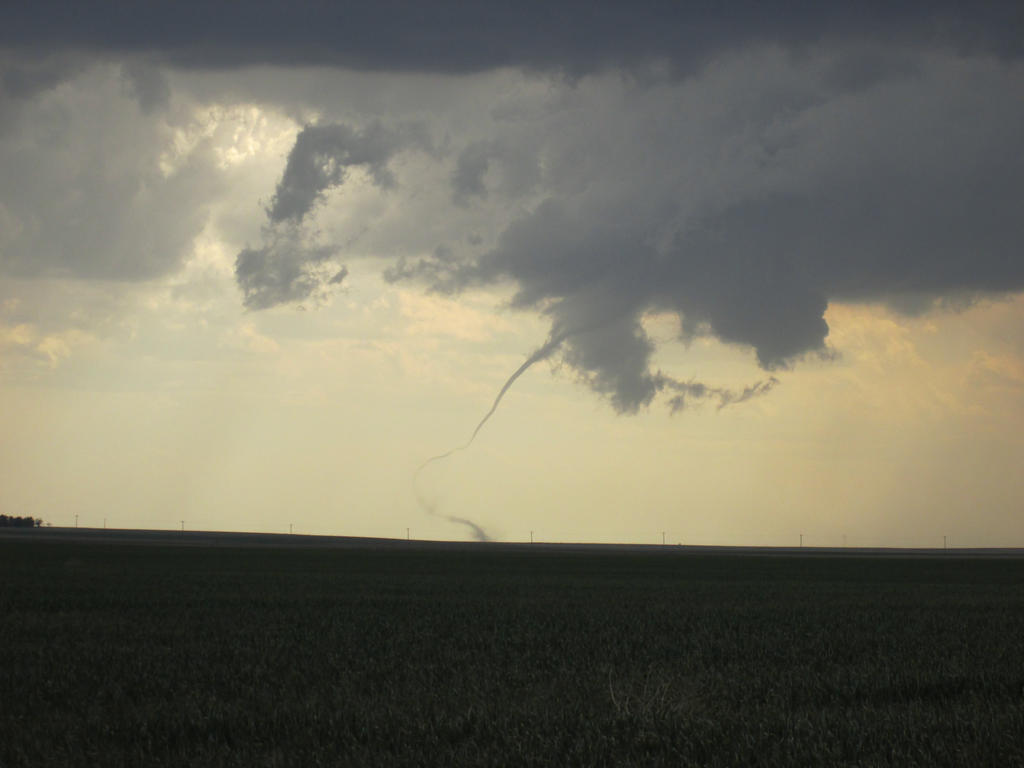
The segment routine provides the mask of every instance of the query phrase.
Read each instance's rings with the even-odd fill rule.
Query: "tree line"
[[[40,519],[36,519],[29,516],[22,517],[20,516],[11,516],[0,514],[0,527],[39,527],[44,522]]]

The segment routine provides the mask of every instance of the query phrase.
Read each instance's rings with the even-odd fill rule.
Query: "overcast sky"
[[[358,7],[321,3],[32,3],[6,13],[0,41],[0,512],[92,526],[253,530],[425,538],[661,542],[764,544],[808,544],[1024,546],[1024,252],[1024,12],[1019,3],[718,4],[554,2],[425,4],[395,0]],[[465,445],[512,375],[516,378],[470,447],[420,468],[427,459]]]

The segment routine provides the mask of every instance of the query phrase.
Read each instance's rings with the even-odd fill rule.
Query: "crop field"
[[[670,548],[565,551],[524,546],[318,548],[149,544],[47,540],[44,533],[0,542],[0,767],[22,766],[609,765],[787,766],[791,765],[1024,766],[1024,558],[704,555]]]

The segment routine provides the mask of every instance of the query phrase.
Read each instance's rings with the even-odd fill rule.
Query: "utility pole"
[[[665,543],[665,538],[666,532],[662,531],[664,532],[661,532],[662,538],[662,544],[664,547]]]
[[[944,550],[948,548],[947,543],[947,537],[945,534],[943,537],[944,544],[943,549],[944,547]]]
[[[182,533],[184,530],[184,520],[181,520],[181,527]]]
[[[803,545],[803,535],[801,532],[800,537],[800,546],[802,549]]]
[[[531,529],[530,534],[530,541],[532,545],[534,541],[534,533]]]
[[[107,518],[105,517],[103,521],[103,528],[106,529],[107,525]]]
[[[291,523],[289,523],[289,534],[291,535],[293,531],[293,524]]]
[[[408,526],[407,529],[407,540],[410,540],[410,530]]]

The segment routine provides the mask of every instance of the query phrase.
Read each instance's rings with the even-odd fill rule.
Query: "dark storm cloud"
[[[719,410],[728,406],[742,403],[750,399],[769,393],[778,383],[778,379],[773,376],[743,388],[738,392],[724,388],[710,387],[700,382],[690,381],[685,382],[673,381],[666,382],[665,386],[675,393],[669,400],[670,409],[674,413],[688,408],[693,401],[701,401],[709,398],[717,401]]]
[[[328,287],[341,283],[347,275],[347,269],[332,262],[337,249],[308,243],[298,227],[286,227],[266,231],[264,244],[259,248],[245,248],[236,256],[235,277],[243,295],[243,303],[248,309],[259,310],[282,304],[319,298]]]
[[[388,188],[396,184],[388,163],[397,152],[408,147],[429,148],[429,140],[421,125],[405,125],[393,130],[375,122],[362,129],[343,124],[307,125],[300,132],[289,154],[283,174],[267,212],[268,224],[264,229],[262,246],[258,248],[245,247],[236,257],[235,274],[246,308],[258,310],[324,296],[331,287],[341,283],[349,271],[332,260],[338,249],[311,243],[312,236],[302,228],[303,221],[329,190],[343,184],[351,167],[363,167],[377,187]]]
[[[891,178],[863,189],[840,184],[807,196],[784,196],[735,205],[702,220],[661,252],[652,249],[644,232],[569,215],[559,203],[551,200],[507,229],[498,246],[472,265],[459,267],[434,284],[440,289],[512,278],[519,287],[516,305],[544,310],[557,326],[595,325],[597,330],[568,338],[566,360],[620,411],[633,411],[649,402],[661,388],[659,377],[649,369],[653,346],[639,323],[644,312],[653,310],[678,312],[684,336],[708,332],[721,340],[752,346],[762,367],[773,370],[806,352],[824,352],[828,328],[823,316],[830,299],[884,300],[904,294],[938,296],[1024,289],[1024,218],[1019,205],[1024,198],[1024,162],[1007,156],[1001,170],[977,168],[965,179],[951,179],[931,189],[919,179]]]
[[[394,177],[387,164],[398,151],[413,143],[424,146],[428,143],[422,129],[413,126],[391,131],[376,122],[360,130],[344,124],[308,125],[300,132],[289,155],[283,175],[267,213],[271,222],[301,221],[326,191],[343,183],[350,167],[365,167],[377,186],[386,188],[394,185]]]
[[[695,4],[650,0],[631,2],[579,0],[467,3],[450,0],[426,3],[409,0],[382,0],[372,3],[331,3],[309,0],[285,3],[257,0],[241,5],[224,2],[161,0],[154,2],[78,2],[74,0],[42,0],[8,6],[0,30],[0,45],[31,50],[41,46],[127,53],[154,52],[185,66],[228,66],[252,64],[332,64],[361,69],[469,72],[504,66],[555,68],[577,73],[654,58],[668,59],[685,70],[715,51],[748,43],[771,42],[793,45],[836,37],[950,43],[967,50],[988,50],[1004,55],[1019,55],[1024,48],[1022,13],[1018,2],[961,3],[950,0],[900,2],[822,3],[808,2],[762,3],[757,1]]]
[[[550,114],[551,130],[527,141],[536,156],[526,164],[545,168],[537,204],[511,206],[507,223],[490,247],[457,250],[423,243],[422,255],[398,257],[383,272],[388,280],[414,280],[444,294],[494,284],[514,285],[513,306],[547,315],[563,361],[620,412],[636,412],[664,392],[675,410],[702,398],[723,405],[742,402],[775,386],[772,378],[738,392],[673,379],[653,366],[654,344],[642,327],[649,312],[674,313],[683,341],[706,335],[753,349],[764,370],[783,369],[805,354],[828,355],[825,313],[831,300],[886,302],[900,311],[1024,288],[1024,215],[1024,156],[1018,150],[1024,130],[1024,102],[1007,97],[1022,87],[1020,66],[932,55],[909,57],[875,47],[855,47],[797,66],[784,56],[757,54],[726,65],[680,86],[616,89],[611,80],[567,87],[567,97],[580,100]],[[493,201],[484,180],[504,152],[501,136],[467,141],[449,162],[452,198],[466,208]],[[755,70],[760,80],[752,92],[746,85]]]
[[[682,339],[705,335],[752,348],[763,369],[783,369],[804,354],[827,355],[825,310],[831,300],[884,302],[902,311],[1024,288],[1024,156],[1018,150],[1024,130],[1024,102],[1009,97],[1023,87],[1020,68],[926,57],[916,62],[873,54],[837,56],[820,69],[816,83],[776,83],[765,74],[753,99],[744,92],[726,121],[712,123],[719,135],[701,137],[691,151],[668,129],[662,137],[647,132],[674,117],[655,108],[627,132],[614,115],[590,116],[601,127],[572,136],[564,153],[548,152],[547,166],[559,170],[549,181],[558,192],[511,221],[493,247],[471,260],[424,258],[389,275],[424,280],[435,290],[454,293],[468,286],[512,282],[515,306],[548,314],[554,328],[591,328],[566,338],[563,359],[620,412],[634,412],[661,392],[676,393],[669,404],[677,409],[701,393],[724,404],[743,401],[773,385],[773,380],[741,393],[693,389],[652,369],[654,346],[641,325],[645,312],[671,312],[679,318]],[[693,151],[712,159],[696,162],[701,184],[689,184],[674,167],[693,162]],[[677,215],[676,189],[698,201]],[[715,98],[727,104],[732,97],[728,84],[717,81]],[[686,110],[679,107],[678,131],[688,130]],[[899,62],[883,78],[877,62]],[[836,78],[848,63],[855,76]]]

